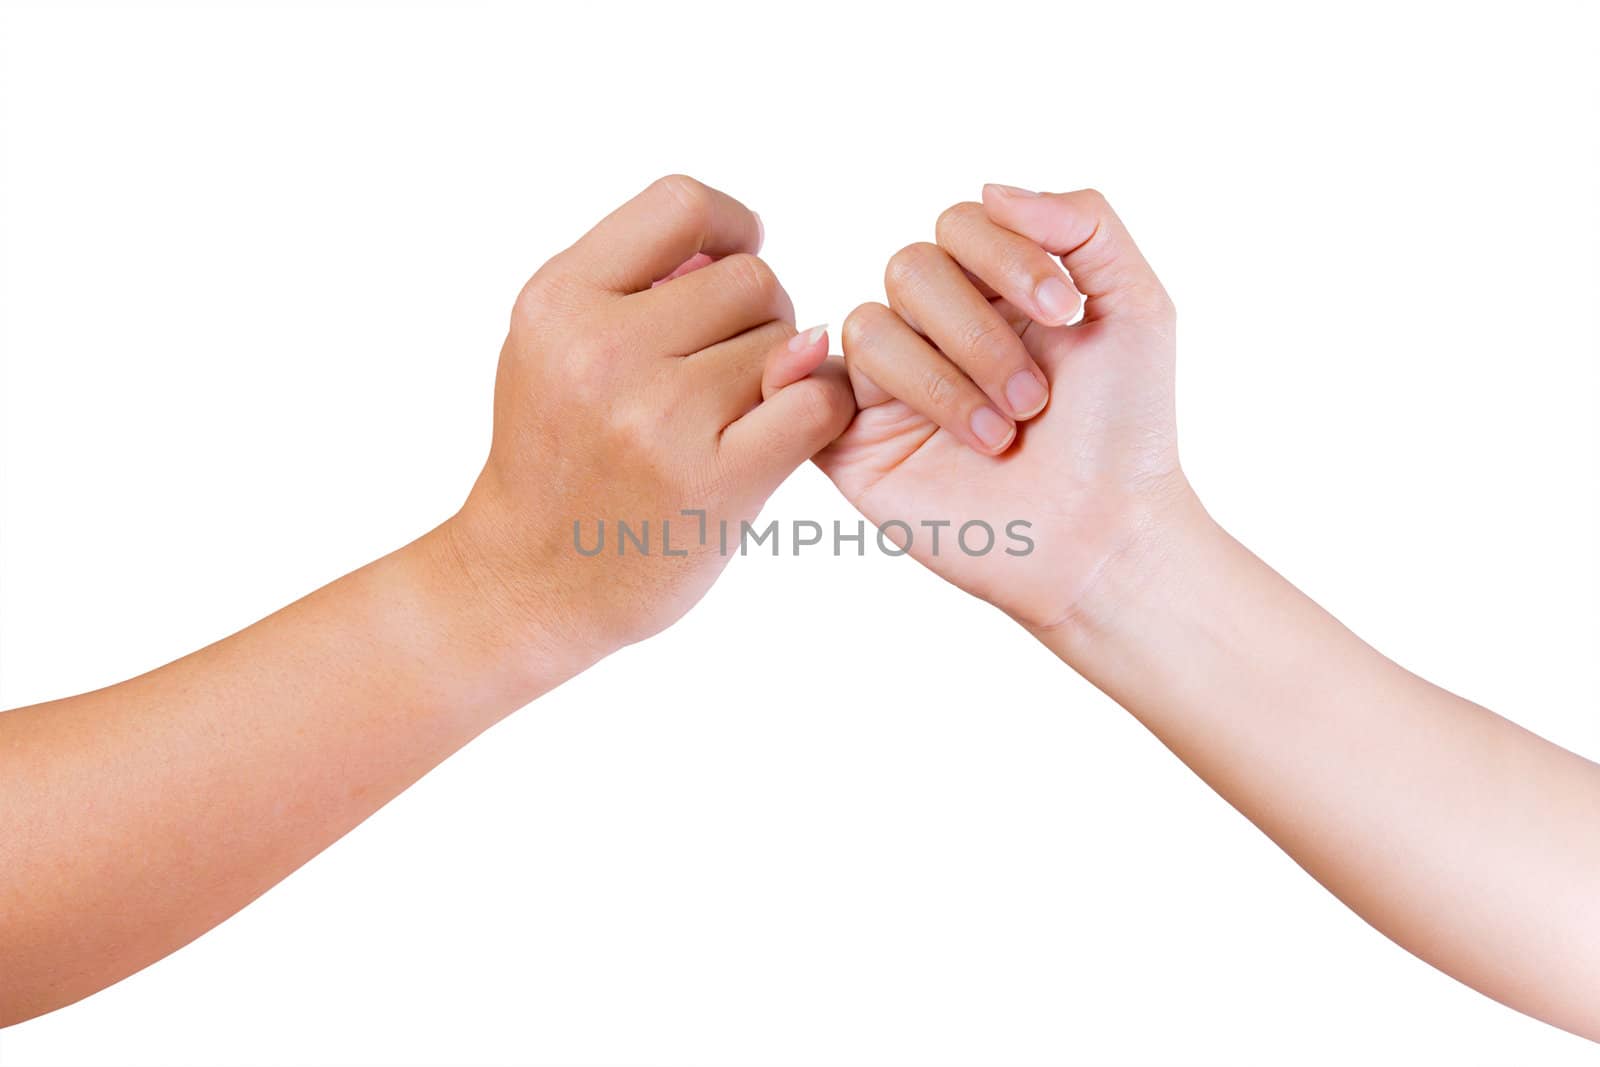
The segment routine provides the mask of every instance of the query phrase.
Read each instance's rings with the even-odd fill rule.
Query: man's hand
[[[657,182],[540,270],[518,300],[498,373],[492,455],[462,511],[439,528],[222,641],[120,685],[0,714],[0,1028],[71,1002],[140,969],[214,926],[304,863],[485,728],[622,644],[667,626],[703,593],[724,564],[718,539],[700,546],[692,518],[673,525],[674,556],[663,555],[661,521],[703,508],[708,522],[751,517],[781,479],[844,428],[855,408],[839,369],[818,370],[827,349],[821,330],[794,338],[790,302],[756,252],[762,235],[756,215],[728,197],[684,177]],[[616,554],[618,519],[640,537],[647,521],[652,554]],[[589,548],[600,520],[607,527],[607,551],[589,558],[574,548],[573,522],[585,523]]]
[[[499,366],[492,454],[467,503],[447,528],[477,587],[503,605],[511,633],[529,636],[530,652],[555,645],[587,662],[657,632],[678,618],[703,595],[725,564],[717,524],[751,519],[785,476],[839,434],[855,411],[849,388],[835,366],[814,374],[826,358],[826,336],[820,329],[796,336],[791,302],[770,268],[756,256],[763,234],[758,216],[730,197],[682,175],[656,181],[537,272],[518,298]],[[619,522],[648,541],[649,555],[620,537]]]

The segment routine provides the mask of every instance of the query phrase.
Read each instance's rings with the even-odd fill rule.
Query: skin
[[[119,686],[0,715],[0,1026],[62,1006],[154,962],[238,910],[494,722],[615,650],[665,628],[703,596],[727,559],[680,528],[681,555],[585,557],[571,548],[572,522],[596,517],[670,519],[690,508],[737,526],[809,455],[870,520],[947,520],[941,552],[923,527],[912,532],[909,552],[949,581],[993,603],[1133,713],[1193,769],[1367,921],[1428,962],[1509,1005],[1590,1038],[1600,1037],[1600,768],[1406,672],[1371,649],[1230,538],[1204,511],[1178,464],[1173,407],[1174,307],[1105,199],[1088,191],[1049,196],[995,186],[940,217],[936,243],[907,246],[888,265],[888,305],[862,305],[844,324],[845,361],[827,360],[825,331],[795,332],[788,298],[759,258],[760,220],[732,198],[677,175],[656,183],[542,268],[518,297],[496,382],[494,439],[487,465],[459,513],[425,536],[222,642]],[[998,530],[1026,518],[1033,552],[969,555],[951,547],[962,524],[980,519]]]
[[[676,517],[681,508],[705,509],[710,519],[750,519],[781,480],[842,430],[855,411],[850,391],[819,330],[796,336],[789,299],[760,259],[761,221],[739,202],[680,175],[658,181],[540,269],[518,297],[498,369],[491,455],[460,513],[423,537],[215,645],[115,687],[0,714],[0,1027],[73,1002],[163,957],[229,916],[333,842],[477,734],[617,648],[665,628],[705,594],[727,558],[683,536],[684,556],[585,558],[571,548],[573,519]]]
[[[1209,784],[1364,920],[1430,964],[1511,1007],[1597,1041],[1600,1030],[1600,767],[1409,673],[1368,646],[1230,537],[1205,511],[1178,463],[1173,400],[1176,319],[1171,301],[1106,200],[1092,190],[1052,195],[988,185],[981,204],[958,204],[940,217],[937,246],[911,245],[892,259],[886,277],[889,305],[863,304],[844,323],[842,344],[861,413],[816,461],[869,520],[935,516],[952,521],[1030,519],[1036,550],[1027,556],[934,554],[926,537],[914,537],[910,553],[949,581],[1001,607],[1066,662],[1124,706]],[[1051,398],[1042,412],[1014,420],[1016,437],[997,449],[973,438],[972,413],[996,398],[993,385],[1030,361],[1047,376]],[[1071,326],[1032,295],[1063,263],[1086,299],[1081,324]]]

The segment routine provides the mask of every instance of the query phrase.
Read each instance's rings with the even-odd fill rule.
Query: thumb
[[[1065,193],[1038,193],[1015,187],[991,184],[983,188],[983,205],[993,222],[1032,240],[1061,259],[1081,292],[1086,296],[1085,320],[1118,316],[1171,319],[1172,301],[1123,224],[1101,193],[1088,189]]]

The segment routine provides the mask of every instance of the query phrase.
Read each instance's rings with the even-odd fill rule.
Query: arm
[[[854,405],[820,331],[795,338],[790,301],[756,252],[762,226],[742,204],[677,176],[654,184],[541,269],[519,296],[498,372],[492,454],[461,512],[427,535],[217,644],[116,687],[0,714],[0,1027],[67,1004],[146,966],[222,921],[334,841],[489,725],[621,646],[660,631],[700,599],[727,561],[714,549],[674,530],[672,558],[662,556],[660,520],[702,508],[710,521],[750,519],[785,475],[844,428]],[[618,519],[655,529],[652,552],[588,557],[575,550],[573,523],[583,523],[585,546]]]
[[[990,185],[981,203],[957,204],[939,219],[937,244],[912,245],[892,258],[886,280],[890,306],[864,304],[844,323],[844,351],[861,410],[851,428],[816,460],[867,517],[1029,522],[1036,549],[1024,557],[936,554],[927,541],[914,542],[910,553],[950,581],[998,605],[1137,717],[1207,782],[1365,920],[1426,961],[1504,1003],[1593,1039],[1600,1032],[1600,768],[1408,673],[1367,646],[1224,533],[1205,513],[1178,465],[1173,401],[1174,319],[1172,304],[1115,213],[1092,191],[1050,196]],[[1042,379],[1049,403],[1009,386]]]
[[[1410,673],[1375,651],[1225,533],[1190,498],[1152,540],[1106,568],[1068,622],[1037,633],[1046,645],[1131,712],[1184,762],[1364,920],[1420,958],[1498,1001],[1591,1039],[1600,1040],[1600,767]]]
[[[497,605],[477,596],[447,526],[315,592],[247,629],[153,672],[102,690],[0,714],[0,1025],[10,1024],[81,998],[158,959],[222,921],[334,841],[490,724],[575,673],[583,660],[548,634],[527,632],[523,655],[508,656]]]

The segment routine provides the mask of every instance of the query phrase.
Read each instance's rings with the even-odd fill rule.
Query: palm
[[[876,525],[898,519],[913,528],[910,554],[946,579],[1034,626],[1050,625],[1066,615],[1104,561],[1121,548],[1150,489],[1177,472],[1170,386],[1173,351],[1171,333],[1104,320],[1071,327],[1025,326],[1020,336],[1050,381],[1052,399],[1045,412],[1020,427],[1016,443],[999,458],[977,453],[897,398],[861,409],[849,429],[815,460],[854,505]],[[969,555],[955,539],[962,524],[980,519],[996,532],[996,543],[987,553]],[[1005,535],[1014,519],[1030,524],[1023,530],[1035,547],[1024,556],[1006,554],[1027,547]],[[935,555],[924,521],[948,520]],[[969,548],[983,548],[983,529],[972,528]]]

